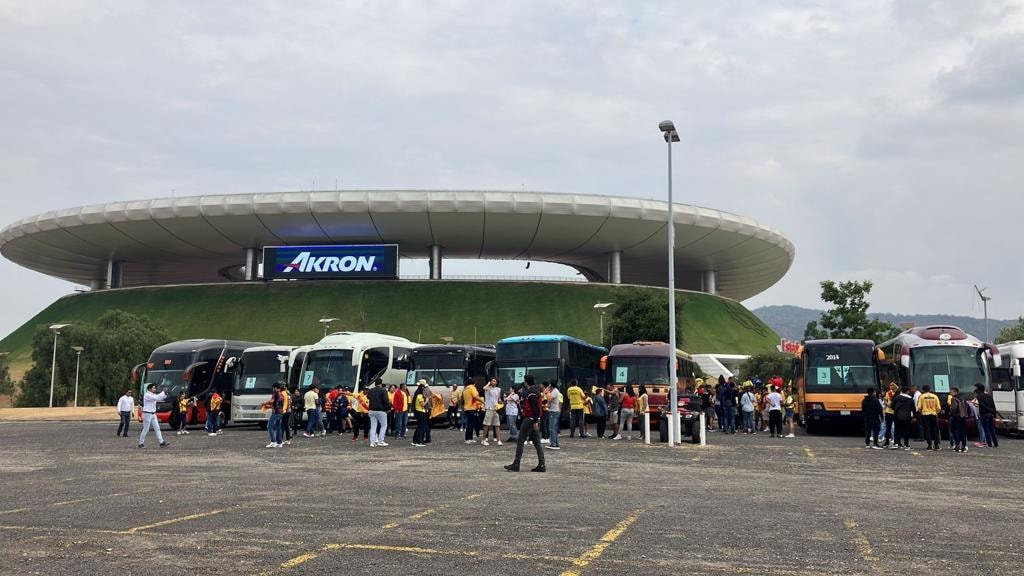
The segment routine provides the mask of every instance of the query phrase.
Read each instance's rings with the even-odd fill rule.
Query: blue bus
[[[545,381],[554,383],[564,392],[570,380],[576,379],[584,390],[588,390],[593,386],[604,386],[604,377],[601,367],[601,359],[608,353],[607,349],[570,336],[562,335],[531,335],[506,338],[499,341],[496,347],[497,374],[502,390],[506,392],[514,386],[520,385],[528,374],[532,374],[538,384]]]

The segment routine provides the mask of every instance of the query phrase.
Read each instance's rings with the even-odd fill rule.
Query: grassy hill
[[[404,336],[419,343],[437,343],[447,335],[462,343],[493,343],[506,336],[540,333],[567,333],[595,343],[600,340],[598,314],[592,307],[597,301],[611,302],[627,291],[660,289],[631,286],[527,282],[406,281],[398,282],[330,282],[326,281],[211,285],[126,289],[75,294],[59,299],[1,341],[0,350],[8,351],[12,372],[19,374],[28,367],[32,332],[39,326],[62,322],[89,322],[111,308],[149,316],[163,322],[175,338],[230,338],[300,345],[315,342],[324,334],[317,320],[326,316],[342,319],[331,326],[331,330],[373,331]],[[685,349],[691,352],[754,353],[771,349],[779,342],[776,334],[738,302],[701,293],[678,292],[683,304],[682,326]]]

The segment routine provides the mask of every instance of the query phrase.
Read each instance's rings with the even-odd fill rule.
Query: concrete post
[[[259,261],[259,256],[260,250],[257,248],[245,248],[244,253],[245,281],[254,281],[258,279]]]
[[[702,277],[702,288],[705,293],[712,294],[717,294],[716,279],[716,272],[713,270],[708,270],[703,272]]]
[[[608,252],[608,282],[612,284],[621,284],[621,251]]]
[[[442,268],[443,250],[440,245],[431,245],[429,248],[429,266],[430,274],[429,276],[431,280],[438,280],[442,279]]]
[[[650,414],[649,410],[646,410],[643,415],[644,436],[645,444],[651,444],[651,427]]]
[[[700,446],[706,446],[706,414],[702,411],[699,416],[700,436]]]
[[[107,260],[106,288],[121,288],[123,283],[123,275],[122,264],[120,261],[112,260]]]

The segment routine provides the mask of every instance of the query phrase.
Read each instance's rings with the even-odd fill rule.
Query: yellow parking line
[[[813,462],[816,462],[816,456],[814,452],[809,448],[804,448],[805,453],[809,459]]]
[[[300,555],[281,564],[281,568],[290,569],[321,556],[325,552],[339,548],[341,544],[327,544],[318,550]]]
[[[10,514],[22,512],[30,510],[30,508],[15,508],[17,509],[12,509],[0,511],[0,514]]]
[[[572,561],[574,565],[577,569],[572,569],[562,572],[560,576],[580,576],[580,569],[587,566],[599,558],[604,553],[605,549],[618,539],[632,524],[636,522],[643,510],[636,510],[626,518],[620,522],[613,528],[603,535],[599,542]]]
[[[879,559],[874,553],[869,541],[864,533],[859,528],[857,523],[851,519],[844,518],[843,521],[845,527],[851,532],[854,544],[862,558],[874,572],[880,571]]]
[[[131,528],[123,532],[125,534],[132,534],[154,528],[176,523],[201,518],[218,514],[223,512],[226,510],[222,509],[208,512],[194,514],[162,521],[147,525]]]
[[[919,457],[923,457],[921,453],[917,452],[912,452],[912,456]]]
[[[50,504],[50,506],[60,506],[91,501],[103,498],[109,498],[122,496],[129,494],[126,492],[124,493],[117,493],[100,496],[82,498],[78,499],[56,502]]]

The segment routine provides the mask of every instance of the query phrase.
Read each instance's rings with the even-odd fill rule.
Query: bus
[[[418,344],[401,337],[367,332],[337,332],[328,335],[305,351],[297,384],[301,392],[314,384],[323,389],[331,389],[337,386],[350,387],[354,393],[365,387],[379,377],[385,385],[406,383],[409,355]]]
[[[207,417],[207,401],[215,390],[223,397],[220,419],[222,426],[231,416],[232,375],[225,370],[227,359],[239,355],[249,347],[271,345],[266,343],[213,339],[193,339],[169,343],[156,348],[151,354],[147,362],[134,367],[131,374],[132,382],[140,382],[140,399],[150,384],[157,384],[158,391],[167,388],[167,399],[157,404],[157,420],[162,423],[169,423],[172,411],[172,402],[176,401],[179,392],[184,391],[188,397],[197,399],[197,403],[186,412],[187,424],[204,424]]]
[[[1005,432],[1024,432],[1024,380],[1021,375],[1024,370],[1024,341],[1014,341],[997,345],[1003,367],[996,367],[992,369],[991,389],[997,410],[1003,415],[997,422],[1001,430]]]
[[[546,381],[557,385],[564,394],[570,380],[576,379],[584,390],[604,385],[604,375],[601,369],[601,360],[607,353],[607,349],[567,335],[532,335],[504,338],[496,344],[496,355],[497,376],[503,392],[523,383],[526,375],[532,374],[537,384]],[[563,418],[568,416],[568,401],[563,404]]]
[[[299,389],[302,379],[303,365],[306,355],[311,347],[310,345],[293,348],[289,355],[288,366],[289,367],[287,381],[287,387],[289,391]]]
[[[803,417],[805,428],[808,434],[818,432],[824,425],[837,424],[845,428],[857,428],[863,425],[861,404],[867,388],[880,389],[879,368],[882,356],[873,341],[864,339],[823,339],[807,341],[798,349],[794,367],[797,410]]]
[[[415,389],[416,383],[421,379],[426,379],[435,393],[439,393],[447,406],[453,384],[460,390],[467,381],[472,380],[479,385],[494,374],[494,366],[497,352],[493,345],[421,345],[411,351],[406,382],[411,392]]]
[[[660,415],[668,410],[671,387],[668,375],[668,367],[671,350],[669,343],[653,341],[638,341],[631,344],[621,344],[613,346],[608,355],[601,359],[607,381],[621,391],[628,385],[632,385],[635,391],[639,385],[645,385],[648,392],[648,402],[651,414],[652,429],[656,429],[660,423]],[[703,373],[687,352],[677,349],[673,352],[675,357],[675,382],[680,405],[687,413],[692,412],[699,413],[699,405],[691,407],[689,403],[693,394],[688,392],[693,386],[696,378]],[[684,422],[684,430],[699,443],[699,428]],[[638,421],[643,415],[636,415]]]
[[[294,346],[260,346],[246,349],[241,355],[228,360],[228,370],[233,373],[233,386],[231,408],[231,421],[238,423],[256,423],[265,428],[269,419],[269,412],[262,409],[263,404],[269,400],[275,383],[287,383],[289,360]]]
[[[947,397],[951,388],[957,387],[961,394],[969,398],[973,397],[976,384],[984,384],[987,390],[991,389],[991,368],[1001,365],[999,350],[994,345],[985,343],[956,326],[934,325],[909,329],[879,346],[884,355],[883,374],[898,384],[921,387],[928,384],[939,397],[944,408],[947,404]],[[945,423],[944,414],[939,421]]]

